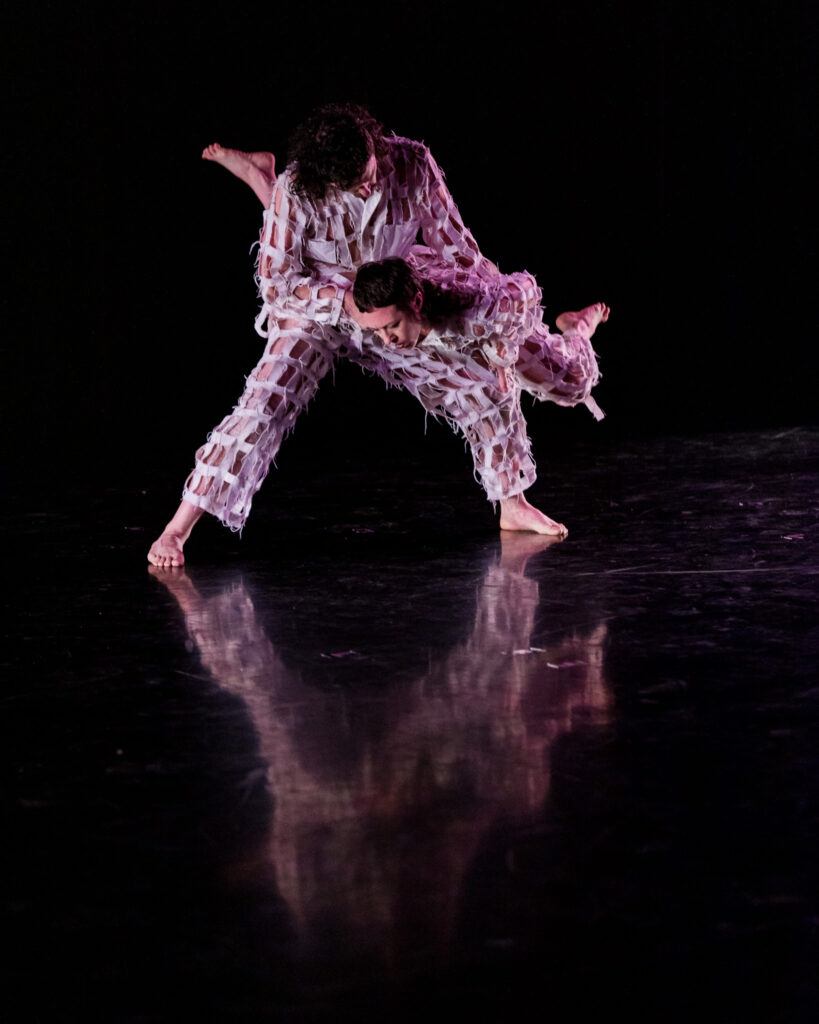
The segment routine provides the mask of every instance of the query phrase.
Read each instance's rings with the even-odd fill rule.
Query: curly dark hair
[[[403,312],[409,312],[413,301],[419,290],[422,294],[421,316],[434,328],[442,326],[475,303],[478,294],[456,289],[445,289],[422,277],[402,258],[389,258],[363,264],[358,270],[353,290],[353,297],[357,306],[364,312],[393,305]]]
[[[330,185],[345,188],[354,185],[362,174],[369,159],[374,154],[379,160],[386,151],[383,126],[362,106],[354,104],[330,104],[315,110],[293,133],[289,142],[288,163],[295,165],[293,187],[297,194],[314,199],[323,199]]]

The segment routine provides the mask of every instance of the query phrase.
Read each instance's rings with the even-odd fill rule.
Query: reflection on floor
[[[9,963],[25,1020],[165,1021],[191,1014],[214,1020],[413,1020],[441,1010],[456,1019],[511,1020],[530,1012],[574,1016],[619,1007],[635,1020],[689,1020],[705,1008],[727,1020],[808,1021],[815,1009],[817,897],[816,473],[817,434],[802,429],[785,434],[623,444],[616,451],[576,450],[574,472],[556,465],[536,499],[571,526],[567,542],[494,532],[491,514],[455,475],[421,474],[409,495],[406,470],[369,476],[354,467],[288,481],[288,504],[260,500],[244,541],[206,528],[185,571],[148,570],[141,562],[156,512],[139,490],[68,496],[58,508],[30,499],[10,516],[18,541],[7,612],[13,640],[5,663],[10,871],[6,875],[14,951]]]

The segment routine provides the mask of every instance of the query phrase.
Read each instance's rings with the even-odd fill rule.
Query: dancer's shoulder
[[[302,201],[302,197],[299,196],[294,187],[295,171],[295,166],[291,164],[277,175],[274,188],[279,191],[285,194],[289,200]]]
[[[428,147],[422,142],[393,134],[385,138],[385,142],[391,153],[406,153],[423,155],[428,151]]]
[[[394,135],[385,139],[389,156],[394,163],[410,166],[422,166],[429,160],[430,154],[429,149],[425,143]]]
[[[284,199],[289,216],[299,218],[309,218],[316,215],[320,208],[326,206],[327,200],[317,200],[299,190],[297,186],[297,169],[295,164],[290,164],[277,176],[274,191],[274,203],[278,213],[280,200],[276,200],[277,195]]]
[[[397,179],[405,183],[413,190],[427,190],[436,175],[434,161],[426,144],[418,141],[397,136],[393,136],[387,139],[388,173],[394,173]]]

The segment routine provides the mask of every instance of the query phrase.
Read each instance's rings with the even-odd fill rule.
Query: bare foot
[[[240,177],[246,172],[248,163],[270,179],[275,178],[275,158],[273,154],[268,152],[254,152],[250,153],[223,147],[217,143],[213,143],[205,148],[202,153],[202,159],[222,164],[233,173]]]
[[[561,332],[574,328],[587,338],[591,338],[599,324],[607,321],[610,313],[610,308],[603,303],[597,303],[575,312],[565,312],[559,315],[556,320],[556,326]]]
[[[205,148],[202,153],[203,159],[220,164],[248,185],[267,208],[271,199],[275,180],[275,159],[273,154],[268,152],[247,152],[226,148],[217,143],[213,143]]]
[[[202,153],[202,159],[218,162],[224,162],[228,154],[232,151],[223,147],[218,143],[214,143],[206,146]]]
[[[182,566],[184,562],[183,547],[184,541],[180,535],[175,533],[166,531],[152,544],[147,557],[151,565],[163,568],[168,568]]]
[[[568,534],[568,530],[564,525],[553,520],[538,510],[527,501],[522,493],[511,498],[501,500],[500,530],[526,531],[564,539]]]

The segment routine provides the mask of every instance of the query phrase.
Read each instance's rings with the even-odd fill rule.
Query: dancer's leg
[[[476,475],[490,500],[500,503],[500,529],[508,531],[526,531],[559,538],[567,536],[566,527],[550,518],[530,504],[523,494],[537,478],[525,421],[520,405],[520,390],[515,386],[506,391],[477,379],[470,381],[463,366],[459,365],[455,373],[448,366],[435,382],[437,388],[443,388],[442,410],[447,419],[460,428],[471,448]]]
[[[235,531],[241,529],[249,513],[253,497],[263,481],[284,437],[293,427],[300,411],[305,407],[333,362],[323,331],[315,324],[289,319],[277,321],[271,330],[265,355],[248,379],[245,391],[233,412],[220,423],[197,453],[197,463],[186,484],[182,505],[148,553],[150,564],[167,567],[184,564],[182,549],[202,511],[211,513]]]
[[[519,346],[516,370],[522,387],[538,399],[547,399],[568,406],[590,401],[590,393],[599,378],[597,363],[590,341],[597,327],[608,319],[610,310],[604,303],[598,303],[577,312],[562,313],[557,319],[557,325],[563,334],[551,334],[546,326],[542,325]]]
[[[193,527],[203,513],[203,509],[197,507],[188,502],[183,500],[174,516],[151,547],[148,554],[148,560],[152,565],[166,568],[180,566],[184,564],[183,546],[189,537]]]
[[[520,406],[520,391],[516,388],[509,394],[460,394],[457,405],[469,411],[461,420],[462,429],[470,444],[477,473],[490,499],[500,501],[500,530],[530,532],[561,538],[569,533],[564,525],[555,521],[536,508],[526,499],[524,492],[534,482],[535,474],[525,422]],[[452,416],[454,403],[447,404],[447,414]]]
[[[532,506],[523,495],[537,477],[520,404],[520,391],[515,383],[503,391],[497,382],[490,384],[485,372],[473,371],[464,362],[451,360],[445,351],[416,352],[397,361],[392,353],[385,353],[366,344],[348,352],[350,358],[364,367],[379,374],[390,384],[403,387],[415,396],[429,412],[443,417],[465,437],[471,449],[476,477],[491,501],[500,503],[501,529],[509,531],[527,531],[557,538],[566,537],[567,529]]]
[[[569,405],[584,401],[590,403],[589,392],[598,378],[597,364],[589,342],[597,327],[608,319],[610,310],[604,303],[598,303],[576,312],[562,313],[555,322],[563,335],[552,335],[544,327],[521,344],[516,367],[522,386],[539,398],[548,398],[560,404]],[[511,497],[501,499],[501,530],[525,530],[547,535],[566,536],[568,532],[564,525],[556,522],[532,506],[521,492]]]
[[[272,325],[265,355],[247,380],[245,391],[234,411],[217,426],[197,455],[197,463],[186,485],[183,498],[214,515],[233,530],[239,530],[244,526],[253,497],[263,481],[285,435],[292,429],[299,414],[313,396],[321,379],[332,367],[332,355],[325,333],[318,324],[283,318]]]

